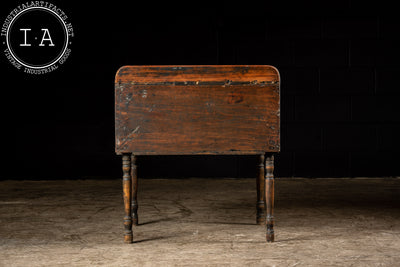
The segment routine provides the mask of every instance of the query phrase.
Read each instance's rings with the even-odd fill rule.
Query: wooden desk
[[[280,152],[280,79],[278,70],[272,66],[262,65],[247,66],[243,65],[211,65],[203,66],[124,66],[118,70],[115,80],[115,120],[116,154],[122,155],[123,173],[123,190],[125,213],[124,221],[125,229],[125,242],[133,243],[132,225],[138,225],[137,178],[136,156],[141,155],[191,155],[196,154],[225,155],[259,155],[257,185],[257,224],[266,224],[267,230],[266,238],[268,242],[274,242],[274,219],[273,215],[274,193],[274,153]]]

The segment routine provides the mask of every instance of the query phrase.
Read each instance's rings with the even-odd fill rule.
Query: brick
[[[268,12],[268,10],[272,10],[270,6],[270,3],[263,1],[253,1],[245,4],[241,3],[223,2],[223,6],[222,4],[220,12],[224,17],[229,16],[234,16],[236,17],[243,16],[243,14],[247,14],[255,16],[265,16]],[[220,4],[219,1],[216,1],[215,4]],[[204,5],[207,7],[213,6],[211,5]]]
[[[213,156],[201,155],[195,156],[155,156],[139,157],[140,161],[138,172],[140,169],[141,172],[139,177],[147,178],[154,177],[167,177],[171,178],[196,177],[239,177],[239,173],[242,174],[247,171],[239,170],[244,167],[243,156]],[[247,163],[251,173],[250,176],[255,177],[256,167],[256,163],[253,158],[253,163]],[[157,169],[153,167],[157,165]]]
[[[314,16],[298,16],[272,16],[268,17],[267,24],[267,34],[266,32],[267,39],[273,40],[278,39],[290,40],[295,39],[317,39],[321,38],[321,18]]]
[[[285,151],[322,151],[322,140],[321,127],[317,125],[296,125],[290,124],[285,127],[282,127],[282,132],[286,132],[286,140],[282,140],[282,150],[284,147]]]
[[[396,85],[400,84],[400,68],[380,68],[376,70],[377,84],[376,89],[376,93],[380,95],[400,95],[400,88]]]
[[[377,64],[378,66],[393,67],[398,67],[400,59],[400,40],[393,40],[390,39],[386,40],[378,40],[377,53]]]
[[[398,49],[400,45],[400,40],[384,40],[357,40],[351,41],[350,50],[350,62],[351,66],[372,66],[393,67],[397,67],[400,60],[400,50]]]
[[[127,64],[133,64],[127,62],[134,62],[138,65],[143,64],[166,65],[193,64],[194,61],[197,64],[217,64],[218,55],[216,43],[189,41],[181,42],[177,40],[172,40],[166,39],[153,42],[144,41],[140,45],[136,44],[133,52],[130,48],[131,53],[126,54],[122,65]],[[163,42],[167,42],[169,43],[156,48],[154,43],[160,43]]]
[[[349,97],[343,96],[296,96],[295,101],[295,117],[296,121],[307,122],[337,122],[350,121],[350,101]]]
[[[232,45],[231,46],[231,42],[226,43],[220,41],[218,45],[218,64],[232,65],[236,64],[236,47]]]
[[[355,66],[362,66],[362,67],[366,66],[371,67],[376,66],[377,62],[377,50],[378,44],[376,40],[351,40],[350,45],[350,66],[354,67]]]
[[[114,144],[113,141],[113,127],[107,129],[106,125],[71,123],[64,122],[63,124],[36,123],[19,125],[20,129],[16,130],[14,151],[36,151],[34,160],[28,161],[24,164],[30,177],[37,177],[41,179],[48,177],[55,180],[54,173],[57,173],[57,178],[63,178],[80,177],[89,175],[96,176],[112,176],[114,162],[117,158],[120,167],[120,160],[112,154]],[[57,151],[61,151],[57,157],[49,157],[50,153],[54,153],[55,146]]]
[[[290,177],[294,176],[293,169],[293,153],[291,152],[281,151],[281,152],[275,155],[275,166],[274,173],[275,177]]]
[[[269,10],[273,13],[283,13],[288,16],[297,16],[301,14],[305,16],[315,16],[315,14],[322,15],[333,15],[344,14],[348,12],[350,0],[338,0],[333,3],[322,1],[317,0],[303,1],[284,1],[268,1],[267,11]]]
[[[374,70],[371,68],[322,68],[321,71],[320,78],[321,94],[332,94],[357,95],[359,94],[372,95],[374,91]]]
[[[351,103],[352,111],[352,121],[357,122],[376,122],[378,118],[377,114],[376,101],[375,97],[367,96],[357,96],[351,98],[352,104]]]
[[[294,111],[295,113],[294,107],[295,109],[294,101],[294,97],[290,95],[285,94],[281,94],[281,117],[282,123],[284,123],[294,121]]]
[[[254,42],[264,41],[266,34],[266,16],[243,15],[238,16],[234,16],[230,15],[225,17],[219,21],[219,37],[222,42],[245,41],[250,39]]]
[[[378,32],[378,21],[377,16],[330,16],[324,18],[323,23],[323,38],[334,39],[344,39],[377,38]]]
[[[400,151],[400,126],[398,125],[384,125],[378,127],[377,136],[378,134],[378,149],[381,151],[391,151],[396,152]]]
[[[331,125],[324,127],[323,131],[324,133],[325,146],[328,151],[376,151],[377,147],[377,142],[376,127],[372,125],[359,125],[353,124],[351,125]]]
[[[360,177],[360,176],[367,177],[373,177],[396,176],[400,176],[400,165],[398,162],[398,153],[396,152],[377,153],[371,152],[362,152],[364,153],[356,152],[350,153],[351,171],[351,176]]]
[[[309,68],[284,68],[280,69],[280,73],[283,80],[281,87],[282,93],[293,95],[314,95],[318,93],[319,87],[319,72],[317,68],[313,68],[307,67]]]
[[[398,31],[400,27],[400,20],[398,14],[394,15],[379,16],[379,37],[383,39],[391,40],[396,39],[394,40],[399,40],[400,38],[400,34],[399,36]]]
[[[385,15],[385,16],[389,13],[393,13],[393,12],[397,14],[397,7],[396,2],[389,1],[381,2],[372,1],[358,0],[351,0],[350,2],[350,6],[349,13],[356,15]]]
[[[369,122],[370,124],[380,122],[400,122],[399,109],[399,103],[398,99],[391,96],[381,96],[362,96],[352,97],[352,120],[356,122],[358,121],[363,122]]]
[[[344,177],[348,175],[349,171],[349,159],[348,153],[344,152],[301,152],[299,151],[295,153],[294,166],[294,175],[301,177]]]
[[[236,64],[262,64],[273,65],[279,68],[283,66],[293,66],[293,47],[290,42],[282,41],[278,41],[270,42],[272,41],[256,42],[249,41],[245,42],[241,42],[237,47]]]
[[[123,35],[123,41],[113,44],[114,50],[112,56],[127,64],[167,64],[199,64],[216,64],[218,53],[216,28],[208,18],[196,16],[191,17],[185,16],[181,16],[173,20],[169,20],[163,21],[158,24],[146,21],[140,21],[131,29],[131,23],[121,26],[123,31],[116,39],[120,39]]]
[[[295,43],[294,52],[295,62],[296,66],[348,66],[348,46],[349,42],[346,40],[296,40]]]

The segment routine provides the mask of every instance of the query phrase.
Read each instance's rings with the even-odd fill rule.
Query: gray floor
[[[139,181],[139,215],[140,225],[134,228],[134,244],[129,245],[123,244],[123,210],[121,180],[0,181],[0,266],[91,266],[95,265],[114,266],[332,266],[400,266],[400,179],[395,178],[367,179],[276,179],[276,226],[276,242],[272,244],[265,243],[265,228],[255,224],[255,179],[195,179],[169,180],[155,179]]]

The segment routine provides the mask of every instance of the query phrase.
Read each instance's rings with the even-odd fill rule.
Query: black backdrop
[[[396,176],[400,174],[397,152],[400,147],[400,114],[398,103],[400,96],[400,68],[398,64],[400,57],[400,23],[395,4],[391,6],[376,2],[341,0],[335,1],[266,1],[218,2],[190,1],[175,3],[165,1],[161,3],[143,1],[91,3],[64,1],[49,1],[61,8],[69,17],[75,33],[71,47],[72,52],[65,64],[55,71],[44,75],[29,75],[17,70],[9,63],[4,55],[0,55],[1,79],[1,105],[2,159],[0,175],[2,179],[46,179],[98,177],[120,177],[120,158],[114,154],[114,74],[121,65],[168,64],[266,64],[275,66],[281,71],[282,115],[282,152],[276,159],[276,176],[334,177],[351,176]],[[214,157],[210,156],[176,157],[151,156],[139,158],[139,177],[213,177],[217,176],[236,177],[250,177],[255,175],[255,157]],[[2,22],[10,11],[24,1],[2,1],[0,12]]]

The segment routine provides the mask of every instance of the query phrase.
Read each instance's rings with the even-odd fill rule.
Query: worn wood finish
[[[132,218],[132,222],[134,226],[138,225],[138,212],[137,214],[138,208],[137,194],[138,186],[137,168],[136,161],[136,156],[133,154],[132,153],[131,160],[131,168],[132,192],[132,200],[131,204]]]
[[[257,210],[257,215],[256,220],[257,224],[264,224],[265,222],[265,183],[264,179],[265,179],[264,175],[265,171],[265,167],[264,163],[265,159],[264,155],[260,155],[258,159],[259,160],[258,165],[258,173],[256,181],[257,189],[257,202],[256,206]]]
[[[280,79],[278,71],[272,66],[260,65],[252,66],[242,65],[232,66],[224,65],[216,66],[208,65],[206,66],[124,66],[118,70],[115,80],[115,121],[116,153],[123,156],[123,181],[125,212],[124,222],[125,228],[125,242],[132,243],[132,225],[138,225],[138,212],[137,191],[138,185],[136,159],[136,155],[190,155],[194,154],[259,155],[257,186],[257,224],[267,224],[267,242],[274,242],[273,217],[274,183],[273,174],[273,153],[280,151]]]
[[[267,242],[274,242],[274,177],[273,173],[274,169],[274,154],[270,154],[266,156],[265,169],[265,189],[266,211],[266,238]]]
[[[279,75],[276,69],[270,66],[127,66],[121,68],[116,75],[116,88],[115,92],[116,104],[116,154],[131,152],[137,155],[148,155],[155,154],[160,155],[197,154],[259,154],[280,150],[279,120],[280,115],[279,104]]]
[[[124,237],[124,241],[127,243],[132,243],[133,239],[132,228],[131,203],[132,202],[131,187],[131,176],[130,172],[131,168],[131,158],[129,153],[125,153],[122,157],[123,180],[123,190],[124,208],[125,212],[124,223],[125,232]]]
[[[182,66],[174,65],[157,65],[153,66],[124,66],[119,69],[117,73],[115,82],[123,84],[130,83],[157,83],[180,82],[222,82],[224,83],[228,81],[233,82],[244,82],[248,81],[262,83],[274,83],[279,82],[279,73],[275,67],[266,65],[186,65]]]

